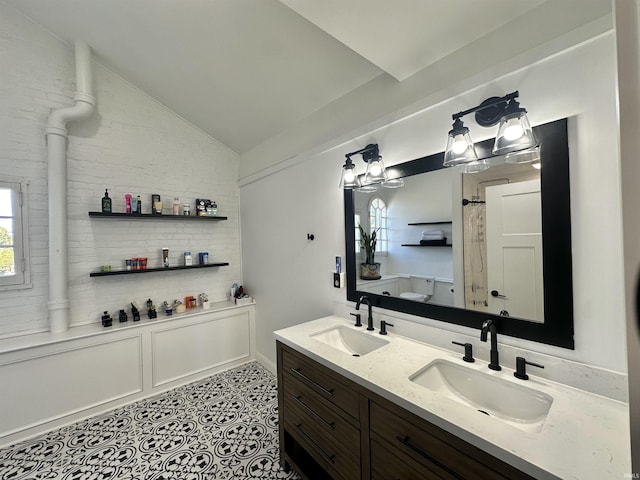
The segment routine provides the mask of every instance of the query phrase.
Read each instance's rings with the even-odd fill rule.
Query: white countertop
[[[537,377],[530,368],[528,382],[513,378],[513,370],[505,367],[499,373],[488,369],[486,362],[465,363],[458,354],[391,333],[387,335],[388,344],[362,357],[354,357],[309,336],[335,326],[346,326],[379,338],[378,330],[369,333],[363,328],[355,328],[352,321],[336,316],[330,316],[274,332],[276,339],[334,370],[348,378],[536,478],[585,479],[622,479],[631,472],[628,405],[624,403]],[[540,391],[553,397],[553,402],[542,427],[538,432],[527,432],[506,423],[499,419],[479,414],[476,410],[444,397],[410,381],[410,376],[436,359],[442,359]]]

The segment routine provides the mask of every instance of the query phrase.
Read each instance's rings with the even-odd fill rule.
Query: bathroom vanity
[[[528,381],[514,379],[513,370],[505,366],[501,372],[490,371],[482,359],[468,365],[456,354],[390,333],[387,337],[355,327],[347,319],[331,316],[275,332],[277,347],[281,463],[309,479],[439,479],[620,478],[630,471],[628,432],[628,407],[623,403],[534,377],[533,371]],[[458,375],[476,391],[451,391]]]

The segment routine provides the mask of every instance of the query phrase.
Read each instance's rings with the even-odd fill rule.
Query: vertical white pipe
[[[52,111],[49,117],[46,130],[48,165],[49,211],[49,299],[48,303],[50,331],[55,333],[67,330],[69,325],[68,270],[67,231],[67,140],[68,134],[66,126],[67,122],[85,119],[92,114],[95,101],[92,92],[91,52],[87,44],[77,40],[75,44],[76,64],[76,82],[75,105]]]

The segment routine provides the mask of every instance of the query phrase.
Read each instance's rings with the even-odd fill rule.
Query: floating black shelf
[[[441,244],[443,245],[429,244],[425,245],[421,244],[401,244],[401,246],[418,247],[452,247],[452,245],[450,244]]]
[[[116,213],[88,212],[90,217],[116,219],[143,220],[184,220],[207,221],[216,221],[227,220],[228,217],[224,216],[207,216],[185,215],[172,215],[158,214]]]
[[[426,225],[446,224],[452,224],[452,221],[437,221],[433,222],[424,222],[408,223],[409,226]]]
[[[187,270],[207,268],[224,266],[228,266],[229,262],[216,262],[201,265],[183,266],[165,267],[151,268],[136,270],[121,270],[105,272],[94,272],[90,273],[90,277],[95,277],[119,275],[142,274],[156,272],[164,272],[180,270]]]

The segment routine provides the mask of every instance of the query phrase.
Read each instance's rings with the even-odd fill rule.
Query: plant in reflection
[[[360,239],[359,241],[361,250],[365,252],[365,260],[361,265],[361,278],[372,280],[381,278],[380,273],[380,264],[375,262],[375,255],[377,239],[377,229],[370,233],[366,232],[360,224],[358,226],[360,233]]]

